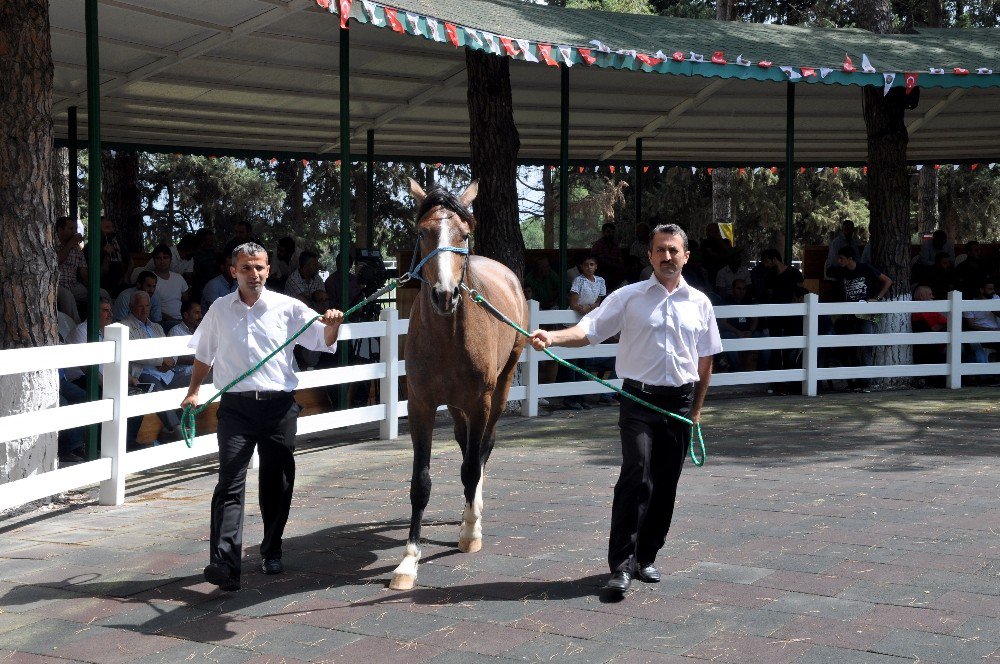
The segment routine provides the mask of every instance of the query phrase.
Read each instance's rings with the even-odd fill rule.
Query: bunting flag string
[[[741,53],[733,60],[728,59],[723,50],[711,50],[708,56],[690,49],[678,48],[674,50],[659,47],[654,54],[627,48],[615,48],[595,38],[582,46],[545,43],[522,38],[494,35],[483,30],[379,3],[374,0],[362,0],[361,8],[354,18],[378,27],[390,29],[397,33],[421,36],[436,42],[482,50],[498,55],[556,67],[581,65],[621,68],[662,73],[713,75],[708,68],[718,68],[724,77],[782,79],[795,83],[816,82],[850,83],[857,74],[856,83],[864,85],[874,85],[876,81],[864,75],[878,75],[886,95],[892,87],[904,87],[908,94],[920,85],[919,74],[961,76],[993,76],[994,70],[988,67],[970,67],[949,65],[950,69],[930,66],[926,70],[905,72],[879,71],[866,54],[861,52],[861,67],[856,66],[850,54],[846,52],[841,67],[800,64],[781,64],[776,67],[782,73],[754,74],[746,70],[756,62],[758,69],[769,70],[775,63],[766,57],[754,58]],[[340,26],[347,30],[354,0],[315,0],[320,8],[339,15]]]

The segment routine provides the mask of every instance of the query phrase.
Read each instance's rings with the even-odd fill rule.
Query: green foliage
[[[653,3],[646,0],[567,0],[565,6],[569,8],[600,10],[619,13],[638,14],[654,14]]]

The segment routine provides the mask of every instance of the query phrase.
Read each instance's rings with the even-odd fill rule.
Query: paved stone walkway
[[[223,594],[200,578],[207,557],[208,505],[214,481],[211,465],[145,474],[130,482],[126,506],[100,507],[89,496],[0,522],[0,662],[352,662],[476,662],[488,660],[696,664],[700,661],[814,664],[898,664],[909,661],[951,664],[1000,662],[1000,547],[998,389],[965,390],[775,398],[713,398],[705,415],[710,457],[703,470],[688,465],[682,478],[674,524],[658,563],[666,576],[660,585],[639,585],[620,603],[604,603],[599,596],[617,457],[616,407],[600,407],[582,414],[559,411],[540,419],[506,418],[487,475],[484,550],[461,555],[455,547],[462,504],[458,452],[442,422],[432,466],[434,481],[418,587],[411,592],[389,592],[386,582],[402,554],[408,519],[409,440],[378,441],[357,432],[302,441],[296,497],[287,533],[284,576],[266,577],[255,571],[260,557],[250,545],[244,564],[244,590]],[[262,536],[255,491],[250,491],[246,543],[254,544]]]

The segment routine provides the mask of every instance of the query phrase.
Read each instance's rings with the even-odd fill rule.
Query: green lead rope
[[[205,410],[210,404],[237,384],[257,371],[272,358],[292,343],[308,329],[314,323],[323,316],[317,315],[300,328],[297,332],[256,364],[226,385],[207,401],[197,407],[185,406],[180,419],[181,434],[188,448],[192,447],[196,432],[196,416]],[[352,314],[366,305],[405,282],[406,278],[401,279],[390,283],[344,312],[344,321]]]
[[[706,450],[700,422],[696,423],[684,416],[665,410],[619,388],[599,377],[557,356],[547,348],[542,351],[550,358],[559,364],[574,371],[655,412],[661,415],[675,419],[689,425],[690,429],[691,443],[689,447],[691,458],[695,466],[700,467],[704,465],[706,457]],[[529,333],[487,301],[484,297],[475,290],[462,284],[463,289],[467,291],[475,302],[483,307],[492,315],[526,337],[531,337]],[[700,448],[700,459],[695,450],[695,440]]]

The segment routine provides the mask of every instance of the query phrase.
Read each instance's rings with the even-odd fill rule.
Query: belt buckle
[[[261,395],[261,391],[259,390],[254,390],[254,397],[255,401],[259,401],[262,400]]]

